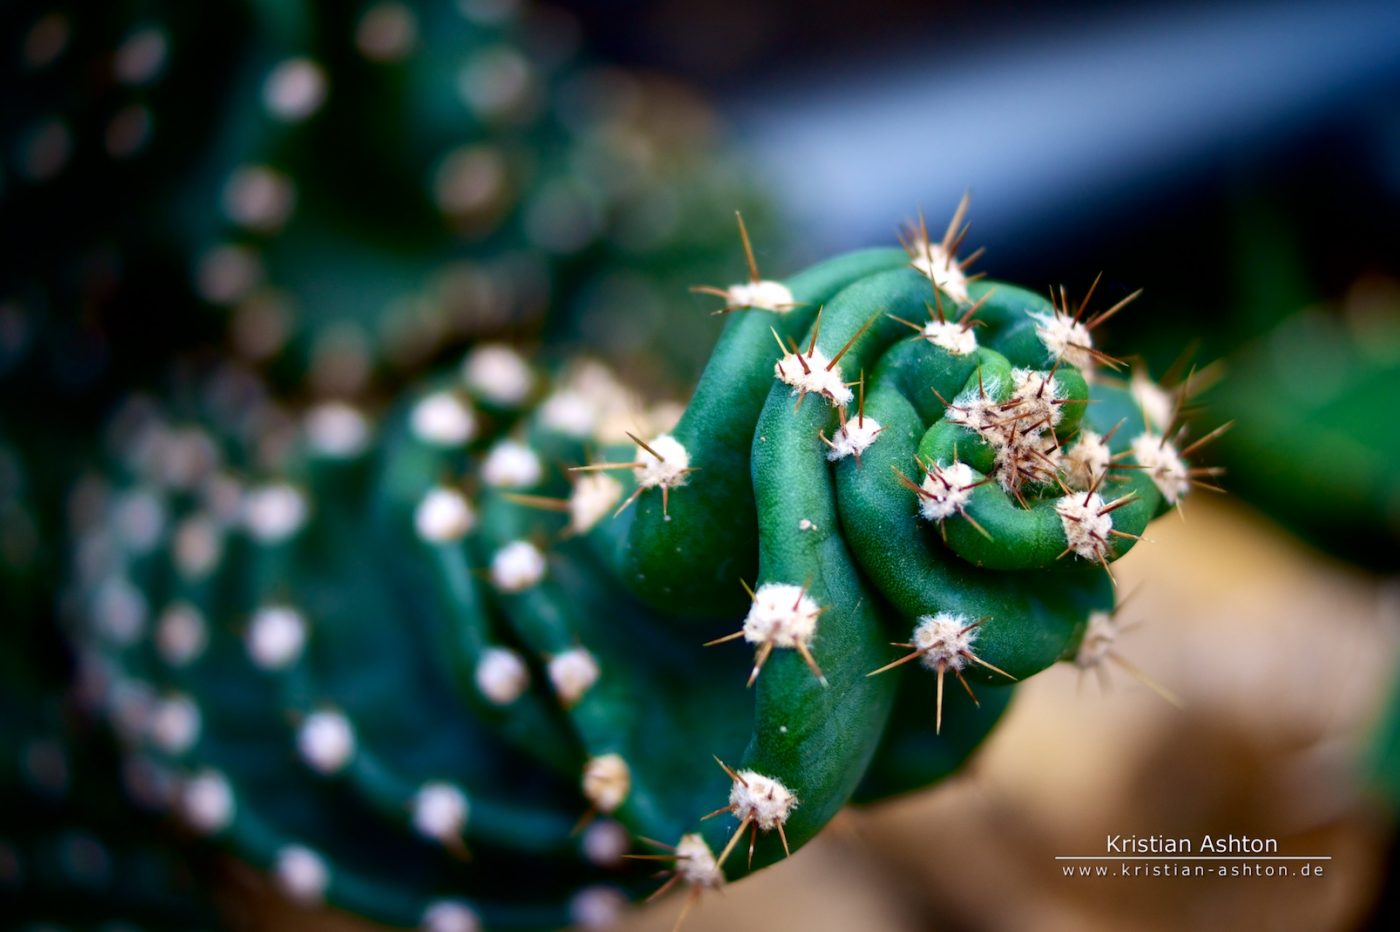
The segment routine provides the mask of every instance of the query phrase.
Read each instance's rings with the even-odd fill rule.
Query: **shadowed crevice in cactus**
[[[834,259],[785,280],[762,279],[751,261],[748,282],[705,290],[724,300],[725,324],[712,359],[683,414],[643,406],[598,365],[579,361],[550,378],[506,346],[477,346],[457,371],[422,383],[379,419],[343,404],[313,407],[293,443],[274,443],[255,392],[234,421],[217,391],[127,420],[111,503],[88,530],[95,556],[79,563],[84,665],[103,674],[93,699],[117,721],[135,721],[128,740],[161,753],[185,821],[271,871],[293,898],[331,901],[392,923],[536,925],[596,919],[648,885],[622,856],[664,860],[671,882],[709,890],[786,856],[815,836],[843,805],[927,787],[957,770],[996,723],[1016,683],[1061,660],[1090,665],[1104,653],[1082,648],[1090,618],[1109,618],[1116,599],[1108,568],[1191,485],[1175,411],[1110,376],[1092,330],[1112,314],[965,276],[959,215],[941,244],[920,229],[904,250],[871,250]],[[116,518],[134,494],[158,503],[161,519],[137,542],[116,532]],[[156,468],[188,446],[184,473]]]

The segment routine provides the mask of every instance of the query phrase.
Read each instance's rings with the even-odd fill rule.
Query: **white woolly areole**
[[[920,663],[928,669],[937,671],[940,666],[956,671],[961,671],[968,661],[966,656],[977,637],[977,629],[970,625],[965,615],[941,612],[933,615],[920,616],[912,634],[912,643],[920,652]]]
[[[423,914],[421,926],[423,932],[480,932],[480,920],[476,913],[466,903],[456,900],[438,900],[430,903]]]
[[[538,484],[543,476],[543,467],[537,454],[526,445],[512,440],[503,440],[494,445],[487,455],[481,467],[481,477],[486,484],[495,488],[522,488]]]
[[[1082,495],[1076,493],[1059,499],[1056,504],[1056,510],[1060,517],[1069,549],[1083,558],[1096,562],[1106,559],[1108,550],[1108,540],[1113,527],[1111,514],[1098,514],[1105,506],[1105,500],[1097,493]]]
[[[1148,425],[1159,432],[1167,430],[1173,419],[1176,403],[1171,393],[1153,381],[1142,370],[1135,370],[1131,379],[1130,386],[1131,396],[1143,413]]]
[[[149,737],[157,747],[169,754],[177,756],[189,750],[199,738],[202,721],[199,708],[188,696],[174,695],[157,702],[148,721]]]
[[[319,710],[306,717],[298,731],[296,740],[298,751],[307,764],[322,775],[330,775],[342,769],[349,761],[355,751],[355,736],[351,725],[344,715],[334,710]]]
[[[559,433],[578,439],[591,437],[599,422],[601,414],[599,405],[580,391],[568,387],[552,393],[538,408],[538,417],[544,426]]]
[[[468,389],[483,399],[503,407],[514,407],[524,402],[532,391],[535,379],[534,374],[522,356],[512,348],[498,344],[486,344],[475,349],[465,358],[462,369],[462,378]]]
[[[1048,372],[1016,367],[1012,373],[1014,389],[1010,401],[1017,402],[1011,412],[1022,426],[1022,431],[1052,428],[1058,425],[1062,417],[1061,405],[1052,403],[1063,397],[1062,388],[1056,379]]]
[[[641,447],[637,448],[637,462],[641,464],[634,470],[638,486],[647,489],[660,487],[669,489],[684,486],[688,483],[689,454],[685,447],[670,434],[660,434],[647,442],[655,453]]]
[[[530,680],[528,668],[518,654],[506,648],[488,647],[482,653],[475,670],[475,682],[481,693],[492,703],[498,705],[508,705],[520,697],[528,687]]]
[[[845,385],[839,364],[831,365],[830,359],[819,349],[814,348],[811,354],[797,353],[788,353],[775,363],[775,378],[793,387],[792,394],[815,393],[827,398],[834,406],[848,406],[854,396],[852,390]]]
[[[163,659],[173,667],[184,667],[202,655],[208,643],[208,628],[203,616],[194,606],[184,602],[176,602],[167,607],[162,613],[158,622],[155,635],[157,649]]]
[[[1087,490],[1101,481],[1108,471],[1112,458],[1111,450],[1098,433],[1083,427],[1079,432],[1076,444],[1062,455],[1061,466],[1067,483],[1072,488]]]
[[[175,530],[173,545],[173,555],[177,568],[186,579],[196,580],[204,578],[214,569],[223,551],[223,536],[221,528],[213,518],[206,514],[196,514],[182,520]]]
[[[330,880],[329,868],[323,858],[315,852],[301,845],[287,845],[277,852],[274,871],[276,879],[283,892],[295,901],[304,905],[316,905],[321,902]]]
[[[958,462],[945,467],[935,464],[927,471],[920,487],[927,494],[919,496],[919,513],[924,519],[935,522],[944,520],[962,511],[971,499],[974,489],[968,488],[978,481],[972,469],[965,463]]]
[[[1080,669],[1087,669],[1101,665],[1115,644],[1119,631],[1117,622],[1109,612],[1096,611],[1091,613],[1079,648],[1073,661]]]
[[[414,517],[415,529],[420,539],[432,543],[447,543],[458,540],[470,532],[475,522],[475,514],[463,494],[455,489],[438,487],[429,491],[416,506]]]
[[[801,586],[777,583],[765,583],[758,588],[743,625],[745,641],[755,644],[770,643],[779,648],[796,648],[799,644],[808,645],[814,636],[820,608]]]
[[[986,379],[980,388],[975,387],[962,392],[948,407],[944,418],[948,421],[984,435],[995,434],[1000,428],[1002,418],[998,403],[992,400],[999,395],[1001,388],[1001,380],[994,376]]]
[[[1071,316],[1057,310],[1052,312],[1032,312],[1028,315],[1036,321],[1036,333],[1053,360],[1061,360],[1079,369],[1089,378],[1094,368],[1095,360],[1091,351],[1093,346],[1092,337],[1084,323],[1076,320]]]
[[[181,788],[179,800],[180,811],[188,824],[201,834],[214,834],[224,829],[232,822],[236,809],[235,801],[232,790],[226,778],[215,770],[205,769],[186,781]]]
[[[883,428],[874,418],[867,416],[859,416],[849,420],[834,432],[827,453],[827,460],[836,461],[849,456],[858,456],[866,451],[875,441]]]
[[[629,794],[631,782],[630,769],[624,759],[615,752],[590,758],[585,765],[582,780],[582,791],[594,808],[601,814],[611,814],[621,806]]]
[[[490,565],[491,579],[497,588],[506,592],[519,592],[537,584],[544,576],[547,568],[545,556],[532,544],[526,541],[514,541],[501,548],[493,555]]]
[[[612,929],[616,927],[628,905],[628,901],[622,892],[611,887],[597,886],[583,889],[572,898],[569,905],[570,916],[574,924],[585,929]]]
[[[616,821],[605,819],[594,821],[584,832],[581,843],[582,851],[589,862],[599,866],[619,866],[630,849],[632,842],[631,837],[626,828]]]
[[[713,853],[701,835],[696,832],[682,836],[676,847],[676,869],[681,878],[691,885],[702,888],[718,888],[724,884],[724,876]]]
[[[452,392],[442,391],[427,395],[415,404],[410,417],[411,429],[415,437],[422,442],[442,447],[458,447],[468,442],[477,435],[477,423],[473,411],[464,400]]]
[[[798,799],[788,788],[779,781],[751,770],[744,770],[737,774],[738,778],[732,785],[729,801],[734,815],[742,821],[752,821],[762,830],[767,831],[785,823],[798,804]]]
[[[1168,503],[1174,505],[1189,491],[1191,483],[1187,467],[1173,444],[1164,441],[1160,435],[1146,432],[1133,439],[1131,446],[1133,456],[1137,463],[1143,467]]]
[[[307,631],[305,619],[295,609],[285,606],[267,606],[256,611],[246,635],[246,644],[251,660],[260,668],[266,670],[278,670],[286,668],[300,657],[305,643]]]
[[[144,554],[154,548],[159,541],[167,522],[166,508],[157,494],[149,489],[139,489],[124,493],[115,504],[114,522],[124,543],[133,553]]]
[[[952,321],[935,321],[927,322],[922,329],[922,335],[928,342],[943,349],[952,356],[963,356],[975,352],[978,347],[978,341],[972,327]]]
[[[243,524],[252,536],[261,542],[270,544],[282,542],[301,529],[306,520],[308,510],[306,500],[300,491],[285,483],[279,483],[253,489],[245,493],[242,508]]]
[[[363,452],[368,445],[370,434],[370,424],[364,414],[354,407],[343,402],[326,402],[316,406],[306,415],[305,428],[308,441],[313,450],[322,455],[334,458],[352,458]]]
[[[547,666],[547,673],[556,693],[566,705],[573,705],[597,681],[600,671],[596,660],[590,652],[580,647],[565,651],[552,657]]]
[[[305,58],[293,58],[282,62],[276,66],[268,76],[263,87],[263,100],[268,110],[276,117],[287,122],[297,122],[310,116],[322,105],[327,92],[327,84],[325,72],[317,63]]]
[[[453,842],[460,839],[468,818],[469,804],[465,795],[457,786],[444,782],[433,782],[422,785],[415,795],[412,806],[412,819],[415,830],[425,837],[445,843]]]
[[[579,534],[586,533],[611,512],[621,498],[623,491],[621,483],[609,476],[600,473],[584,474],[577,481],[569,498],[570,530]]]
[[[116,644],[126,646],[132,644],[144,634],[149,612],[148,604],[144,594],[123,576],[112,576],[103,581],[96,594],[93,610],[93,619],[97,630],[106,638]]]
[[[911,266],[930,279],[939,289],[959,303],[965,303],[970,300],[967,277],[952,253],[944,249],[941,244],[916,239],[911,245]]]
[[[798,305],[791,291],[786,285],[776,281],[761,280],[735,284],[726,288],[727,306],[733,308],[755,308],[784,313]]]

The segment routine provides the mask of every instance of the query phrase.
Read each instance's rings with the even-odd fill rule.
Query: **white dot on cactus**
[[[263,165],[242,166],[234,171],[225,184],[222,193],[223,210],[230,221],[239,226],[258,233],[272,233],[282,228],[290,216],[295,205],[296,191],[291,179],[281,172]]]
[[[174,532],[173,553],[177,569],[187,580],[198,580],[207,577],[217,563],[223,551],[223,537],[221,529],[209,515],[195,514],[181,521]]]
[[[1119,627],[1113,615],[1107,612],[1097,611],[1090,613],[1080,646],[1074,659],[1074,664],[1082,670],[1100,666],[1115,645],[1119,631]]]
[[[489,647],[483,651],[475,671],[475,681],[478,688],[489,701],[497,705],[508,705],[520,697],[528,686],[530,681],[528,669],[524,662],[515,652],[505,648]]]
[[[684,486],[688,483],[690,458],[687,449],[670,434],[661,434],[648,441],[649,450],[639,446],[635,461],[640,464],[635,470],[637,485],[644,489],[659,487],[669,489]]]
[[[507,164],[501,153],[494,148],[483,145],[470,145],[451,150],[442,160],[434,172],[432,182],[434,203],[443,214],[469,221],[482,221],[499,215],[497,211],[504,203],[508,191],[509,177]]]
[[[156,627],[156,646],[163,660],[173,667],[184,667],[201,656],[208,643],[208,629],[202,614],[193,606],[186,602],[177,602],[168,606],[162,613]]]
[[[1012,373],[1013,391],[1010,400],[1017,403],[1013,411],[1022,431],[1031,430],[1042,430],[1047,426],[1052,428],[1060,423],[1063,406],[1053,403],[1063,397],[1063,391],[1058,381],[1050,373],[1024,368],[1015,368]]]
[[[296,488],[284,483],[260,486],[245,493],[242,511],[243,524],[252,536],[262,543],[273,544],[283,542],[301,529],[307,517],[307,504],[303,495]]]
[[[490,576],[497,588],[505,592],[519,592],[534,586],[543,579],[547,568],[545,556],[532,544],[526,541],[515,541],[505,545],[494,554],[490,563]]]
[[[925,324],[922,329],[922,335],[928,342],[941,348],[953,356],[963,356],[975,352],[978,347],[978,342],[973,328],[953,321],[932,320]]]
[[[1111,513],[1099,514],[1105,507],[1105,500],[1098,493],[1074,494],[1057,499],[1056,507],[1069,549],[1084,559],[1099,562],[1107,558],[1109,546],[1108,540],[1113,528]]]
[[[469,405],[453,392],[441,391],[426,396],[416,403],[411,413],[411,428],[415,436],[422,442],[445,448],[459,447],[474,438],[477,432],[476,418]]]
[[[620,823],[612,820],[595,820],[583,833],[581,845],[584,854],[590,863],[605,867],[619,866],[630,849],[632,842],[630,834]]]
[[[415,794],[412,806],[412,819],[415,830],[423,836],[445,843],[460,841],[468,817],[469,805],[465,794],[457,787],[445,782],[425,783]]]
[[[93,618],[96,629],[102,636],[115,644],[123,646],[132,644],[144,634],[149,611],[145,596],[127,578],[120,576],[110,576],[100,586],[94,599]]]
[[[353,728],[343,714],[333,710],[318,710],[305,718],[298,731],[296,741],[299,754],[311,768],[324,775],[331,775],[342,769],[350,760],[354,753],[356,743]]]
[[[968,280],[954,255],[939,243],[932,243],[919,238],[910,244],[911,265],[951,298],[960,303],[969,302]]]
[[[71,22],[68,16],[59,12],[51,12],[38,19],[26,34],[22,50],[22,59],[25,66],[30,69],[35,70],[45,67],[55,62],[67,47],[71,36]]]
[[[230,784],[223,774],[207,768],[185,781],[180,793],[179,809],[187,823],[198,832],[208,835],[216,834],[231,824],[236,810],[236,803]]]
[[[58,175],[67,165],[72,154],[73,146],[72,133],[67,124],[61,120],[54,118],[41,123],[28,134],[22,147],[18,166],[22,175],[32,181],[39,182],[46,181]]]
[[[367,448],[370,437],[370,425],[365,415],[353,406],[343,402],[335,401],[321,403],[312,408],[306,416],[305,429],[309,445],[319,454],[333,458],[354,458]]]
[[[158,701],[153,709],[149,723],[150,740],[160,749],[171,755],[178,756],[189,750],[199,738],[202,721],[198,706],[186,695],[174,695]]]
[[[1133,458],[1143,468],[1169,504],[1176,504],[1191,488],[1190,473],[1175,446],[1158,435],[1150,432],[1146,432],[1134,438],[1131,444]]]
[[[613,813],[622,805],[630,792],[631,782],[630,768],[622,757],[614,752],[590,758],[585,765],[582,778],[582,791],[597,812],[606,815]]]
[[[1152,380],[1139,368],[1134,371],[1130,383],[1130,392],[1134,401],[1142,412],[1149,428],[1161,432],[1167,430],[1172,422],[1176,406],[1176,402],[1172,394]]]
[[[920,616],[912,634],[912,644],[920,653],[920,663],[926,668],[936,671],[942,666],[955,671],[962,671],[968,662],[967,655],[978,636],[978,628],[969,622],[965,615],[944,612],[931,615]]]
[[[859,416],[848,420],[833,433],[827,453],[827,460],[836,461],[849,456],[859,456],[872,446],[883,429],[879,422],[869,416]]]
[[[743,625],[745,641],[755,644],[770,643],[779,648],[792,648],[809,644],[815,634],[817,622],[821,612],[820,608],[802,586],[766,582],[757,589]]]
[[[1064,452],[1061,463],[1066,482],[1071,488],[1087,490],[1100,483],[1111,465],[1112,452],[1099,434],[1087,428],[1081,428],[1073,446]]]
[[[837,406],[846,406],[854,399],[854,393],[844,383],[840,365],[831,365],[831,361],[821,349],[813,349],[810,355],[805,352],[789,352],[775,363],[774,372],[777,379],[793,387],[793,395],[811,393],[821,395]]]
[[[766,280],[733,284],[726,289],[726,303],[728,307],[741,308],[756,308],[783,313],[799,306],[790,289],[781,282]]]
[[[446,543],[458,540],[471,531],[475,523],[475,515],[465,497],[459,490],[438,487],[429,491],[419,503],[415,510],[414,521],[416,531],[420,539],[432,543]]]
[[[118,532],[128,549],[134,554],[145,554],[155,547],[165,529],[167,517],[166,509],[159,496],[149,489],[135,489],[124,493],[116,500],[114,522]]]
[[[422,932],[480,932],[480,922],[476,913],[464,902],[456,900],[435,900],[428,905],[423,915],[421,925]]]
[[[247,631],[246,642],[250,657],[256,666],[265,670],[283,670],[299,658],[304,647],[307,633],[305,620],[299,612],[287,606],[267,606],[257,610]]]
[[[973,471],[967,464],[959,462],[945,467],[935,464],[926,471],[921,487],[925,494],[919,496],[919,513],[924,519],[935,522],[944,520],[962,511],[970,501],[973,491],[970,487],[978,481]]]
[[[168,52],[168,40],[164,31],[156,27],[146,27],[130,34],[117,49],[113,63],[113,69],[118,80],[125,84],[138,86],[152,83],[159,77],[166,63]]]
[[[612,887],[595,886],[583,889],[572,898],[569,905],[570,916],[574,924],[584,929],[611,929],[617,926],[628,903],[623,893]]]
[[[327,94],[327,84],[325,72],[317,63],[305,58],[291,58],[276,65],[266,79],[263,88],[263,101],[270,113],[279,119],[288,122],[298,122],[314,114],[321,106]]]
[[[319,854],[301,845],[287,845],[279,850],[276,856],[274,871],[279,886],[285,894],[298,903],[305,905],[316,905],[321,902],[330,881],[330,873],[327,864]]]
[[[238,303],[233,312],[230,333],[230,338],[238,354],[252,361],[266,360],[284,347],[291,331],[292,307],[290,298],[283,294],[268,290],[260,290],[249,295]]]
[[[417,19],[413,11],[402,3],[389,0],[376,4],[367,10],[358,22],[355,33],[356,46],[365,57],[375,62],[392,62],[403,58],[412,51],[417,39]]]
[[[506,47],[498,47],[478,52],[461,68],[457,76],[456,89],[464,104],[477,115],[486,119],[521,116],[530,104],[533,92],[534,76],[530,64],[517,50]]]
[[[220,305],[230,305],[246,297],[264,277],[263,267],[256,253],[249,247],[230,244],[225,244],[212,248],[200,258],[195,271],[196,288],[202,298],[209,303]]]
[[[483,461],[480,472],[483,482],[494,488],[522,488],[538,484],[543,477],[543,467],[538,455],[526,445],[512,440],[502,440],[492,447]]]
[[[1058,309],[1052,312],[1032,312],[1028,315],[1036,321],[1035,332],[1053,360],[1061,360],[1081,370],[1087,378],[1093,373],[1095,364],[1092,337],[1086,325]]]
[[[751,821],[761,830],[768,831],[786,823],[791,813],[798,805],[798,798],[780,781],[752,770],[744,770],[737,773],[738,779],[733,782],[729,799],[731,810],[740,821]]]
[[[487,344],[478,347],[468,354],[462,366],[462,378],[469,391],[488,402],[503,407],[516,407],[528,398],[535,384],[534,374],[522,356],[512,348],[497,344]]]
[[[118,110],[107,124],[104,136],[104,145],[107,152],[112,158],[121,159],[129,158],[138,154],[145,148],[152,134],[153,122],[150,110],[142,104],[130,104]]]
[[[578,439],[586,439],[592,435],[598,424],[600,417],[599,406],[583,393],[572,389],[563,389],[550,395],[539,407],[538,415],[542,424],[551,430]]]
[[[676,847],[676,869],[682,879],[693,886],[703,888],[718,888],[724,884],[724,876],[711,849],[700,834],[692,833],[682,836]]]
[[[555,655],[548,661],[547,672],[556,693],[565,705],[571,705],[578,701],[597,681],[600,671],[596,660],[590,652],[583,648],[574,648]]]
[[[594,473],[582,475],[576,482],[568,502],[570,518],[569,528],[575,533],[582,534],[589,531],[610,514],[621,498],[623,491],[622,485],[610,476]]]

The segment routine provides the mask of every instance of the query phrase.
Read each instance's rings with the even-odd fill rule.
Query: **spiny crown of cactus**
[[[86,502],[76,567],[84,691],[163,780],[157,790],[190,826],[271,872],[286,894],[305,902],[327,901],[385,921],[440,930],[600,922],[646,887],[626,858],[659,859],[693,898],[801,848],[847,803],[929,786],[955,770],[994,724],[1016,683],[1060,661],[1091,669],[1116,656],[1115,592],[1108,568],[1198,481],[1179,431],[1180,401],[1141,378],[1126,384],[1103,371],[1121,365],[1096,347],[1094,329],[1131,299],[1101,310],[967,275],[956,255],[964,232],[961,207],[940,242],[915,229],[905,247],[845,254],[780,281],[763,279],[749,250],[749,280],[718,289],[727,323],[685,410],[640,407],[600,365],[577,361],[552,379],[501,344],[475,347],[459,369],[418,386],[380,418],[336,402],[311,409],[295,442],[271,442],[259,426],[260,401],[229,379],[168,409],[133,407],[119,423],[119,474]]]

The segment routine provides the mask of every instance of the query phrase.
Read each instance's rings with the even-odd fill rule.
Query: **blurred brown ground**
[[[1348,929],[1363,922],[1382,885],[1390,823],[1361,786],[1359,768],[1400,651],[1400,585],[1379,581],[1306,548],[1234,502],[1198,496],[1188,502],[1186,515],[1154,523],[1149,541],[1115,566],[1120,592],[1131,597],[1120,618],[1142,623],[1119,640],[1118,651],[1182,698],[1184,710],[1172,706],[1120,669],[1111,670],[1111,690],[1063,665],[1023,685],[1008,717],[962,775],[934,790],[841,816],[828,831],[791,860],[702,901],[686,922],[687,932],[726,930],[908,932],[931,929],[1000,930]],[[1201,837],[1205,833],[1277,838],[1280,855],[1331,855],[1321,878],[1065,878],[1054,856],[1103,854],[1107,834]],[[627,917],[624,932],[671,930],[682,897],[670,896]],[[253,920],[262,928],[308,928],[310,917],[270,905]],[[336,928],[359,927],[338,917],[320,917]]]

